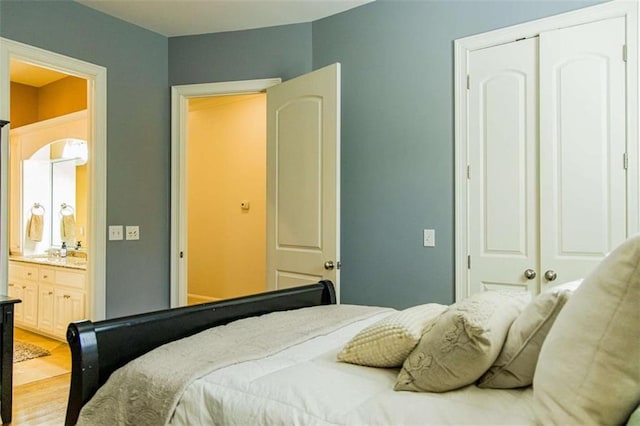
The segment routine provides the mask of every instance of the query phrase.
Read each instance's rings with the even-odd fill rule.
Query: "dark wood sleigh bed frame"
[[[67,338],[71,351],[72,363],[71,382],[65,424],[70,425],[76,424],[81,408],[106,381],[113,372],[128,362],[153,349],[164,344],[199,332],[212,327],[226,324],[239,319],[275,312],[336,303],[336,296],[332,281],[325,280],[314,284],[226,300],[94,322],[86,320],[71,323],[68,327]]]

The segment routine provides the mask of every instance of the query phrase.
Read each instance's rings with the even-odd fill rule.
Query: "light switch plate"
[[[435,230],[433,229],[424,229],[423,232],[423,243],[424,247],[435,247]]]
[[[110,225],[108,228],[108,239],[111,240],[123,240],[123,226],[121,225]]]
[[[140,237],[139,232],[139,226],[126,226],[126,240],[139,240]]]

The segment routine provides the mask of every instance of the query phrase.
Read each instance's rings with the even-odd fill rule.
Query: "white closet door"
[[[625,149],[625,66],[623,59],[623,46],[625,42],[625,18],[616,18],[540,34],[540,222],[541,264],[542,286],[550,285],[553,272],[557,275],[555,283],[565,282],[585,276],[603,257],[626,237],[625,171],[623,167],[623,156]],[[545,278],[547,270],[550,276]]]
[[[538,291],[538,279],[527,279],[524,271],[528,269],[535,270],[538,263],[537,218],[537,167],[538,131],[537,96],[538,40],[534,38],[471,52],[469,59],[469,154],[470,175],[469,188],[469,249],[471,263],[468,294],[487,290],[503,288],[528,290],[534,293]]]

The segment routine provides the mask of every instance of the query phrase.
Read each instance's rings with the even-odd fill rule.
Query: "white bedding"
[[[171,424],[178,425],[222,424],[227,425],[314,425],[337,424],[351,425],[474,424],[535,424],[531,406],[532,392],[530,388],[519,390],[504,390],[482,389],[472,386],[445,393],[425,393],[397,392],[392,389],[399,370],[371,368],[336,362],[336,355],[346,342],[360,330],[389,314],[384,313],[342,328],[328,335],[315,338],[260,360],[243,362],[215,371],[195,381],[188,386],[174,413]]]

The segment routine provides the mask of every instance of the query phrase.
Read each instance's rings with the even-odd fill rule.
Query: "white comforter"
[[[329,425],[371,425],[510,424],[534,424],[534,418],[531,406],[532,393],[530,388],[522,390],[500,390],[482,389],[472,386],[445,393],[425,393],[397,392],[392,389],[398,370],[371,368],[336,362],[336,355],[345,343],[360,330],[389,314],[386,313],[351,324],[328,335],[315,338],[260,360],[244,362],[215,371],[193,382],[186,390],[176,409],[171,423],[175,425]]]

